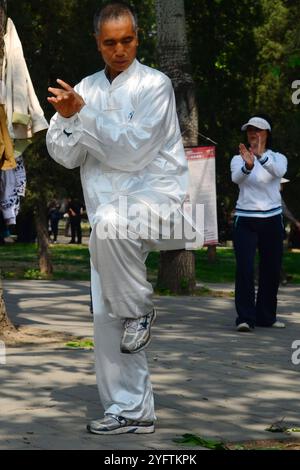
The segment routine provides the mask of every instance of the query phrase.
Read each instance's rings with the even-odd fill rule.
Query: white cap
[[[267,130],[271,131],[271,126],[268,121],[262,118],[258,117],[252,117],[247,123],[242,126],[241,130],[244,131],[246,130],[248,126],[253,126],[263,130]]]
[[[281,184],[284,183],[290,182],[290,180],[285,178],[281,178],[280,184],[281,182]]]

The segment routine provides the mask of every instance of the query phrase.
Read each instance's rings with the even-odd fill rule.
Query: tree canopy
[[[274,147],[286,154],[289,160],[288,176],[292,181],[285,191],[287,202],[296,215],[300,216],[296,195],[300,181],[298,140],[300,120],[300,107],[292,103],[292,82],[300,78],[300,27],[299,23],[300,3],[296,0],[185,0],[186,15],[193,76],[196,88],[199,117],[199,132],[217,141],[217,168],[218,200],[229,210],[233,209],[236,189],[230,180],[229,163],[232,156],[237,152],[238,145],[243,136],[239,128],[251,114],[260,111],[268,112],[274,120]],[[99,0],[21,0],[8,0],[8,15],[13,19],[23,44],[25,55],[36,90],[48,120],[54,112],[46,100],[48,86],[55,83],[56,78],[61,78],[74,85],[83,77],[100,69],[103,65],[96,49],[92,26],[93,15],[103,2]],[[135,1],[130,2],[136,7],[139,18],[140,36],[139,58],[148,65],[157,66],[155,6],[154,0]],[[49,160],[47,172],[53,174],[49,181],[50,187],[58,174],[65,171]],[[206,141],[199,135],[199,145],[205,145]],[[70,187],[75,186],[69,175]],[[79,186],[78,172],[75,177]]]

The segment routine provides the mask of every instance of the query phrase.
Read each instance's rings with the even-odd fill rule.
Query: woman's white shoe
[[[286,327],[285,323],[278,321],[274,321],[276,322],[272,324],[272,327],[275,328],[284,328]]]

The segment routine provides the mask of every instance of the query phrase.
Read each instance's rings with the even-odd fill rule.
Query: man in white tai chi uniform
[[[95,35],[98,48],[106,65],[105,69],[82,80],[74,89],[62,80],[56,80],[62,88],[48,88],[54,96],[47,98],[57,111],[52,120],[47,136],[47,145],[50,155],[59,163],[68,168],[80,167],[82,183],[89,220],[93,229],[90,242],[92,290],[97,383],[105,417],[88,424],[88,431],[98,434],[143,433],[154,432],[155,416],[153,394],[144,349],[151,339],[150,329],[155,317],[152,298],[152,285],[147,281],[145,263],[148,251],[160,242],[146,237],[145,228],[139,231],[130,218],[125,221],[129,236],[117,236],[103,237],[104,227],[114,233],[120,218],[120,200],[126,200],[127,211],[137,204],[153,218],[158,217],[161,226],[173,220],[173,229],[179,216],[186,193],[188,181],[186,161],[176,111],[175,99],[171,82],[163,73],[143,65],[136,60],[138,42],[136,17],[130,6],[122,2],[109,2],[95,17]],[[157,207],[164,207],[163,213],[158,213]]]

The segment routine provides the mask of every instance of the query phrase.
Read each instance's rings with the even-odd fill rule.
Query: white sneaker
[[[154,322],[156,318],[156,312],[154,308],[152,312],[140,318],[136,319],[126,319],[124,327],[124,332],[121,341],[121,352],[130,354],[131,353],[136,353],[144,349],[150,343],[151,337],[151,327]]]
[[[125,418],[121,416],[111,415],[106,415],[103,419],[92,421],[87,425],[87,430],[91,433],[102,435],[109,434],[115,435],[116,434],[122,434],[126,433],[135,434],[145,434],[154,432],[154,422],[146,422],[136,421]]]
[[[275,328],[284,328],[286,327],[285,323],[278,321],[274,321],[276,322],[272,324],[272,327]]]
[[[239,332],[249,332],[253,330],[254,329],[250,327],[248,323],[244,322],[244,323],[239,324],[236,329]]]

